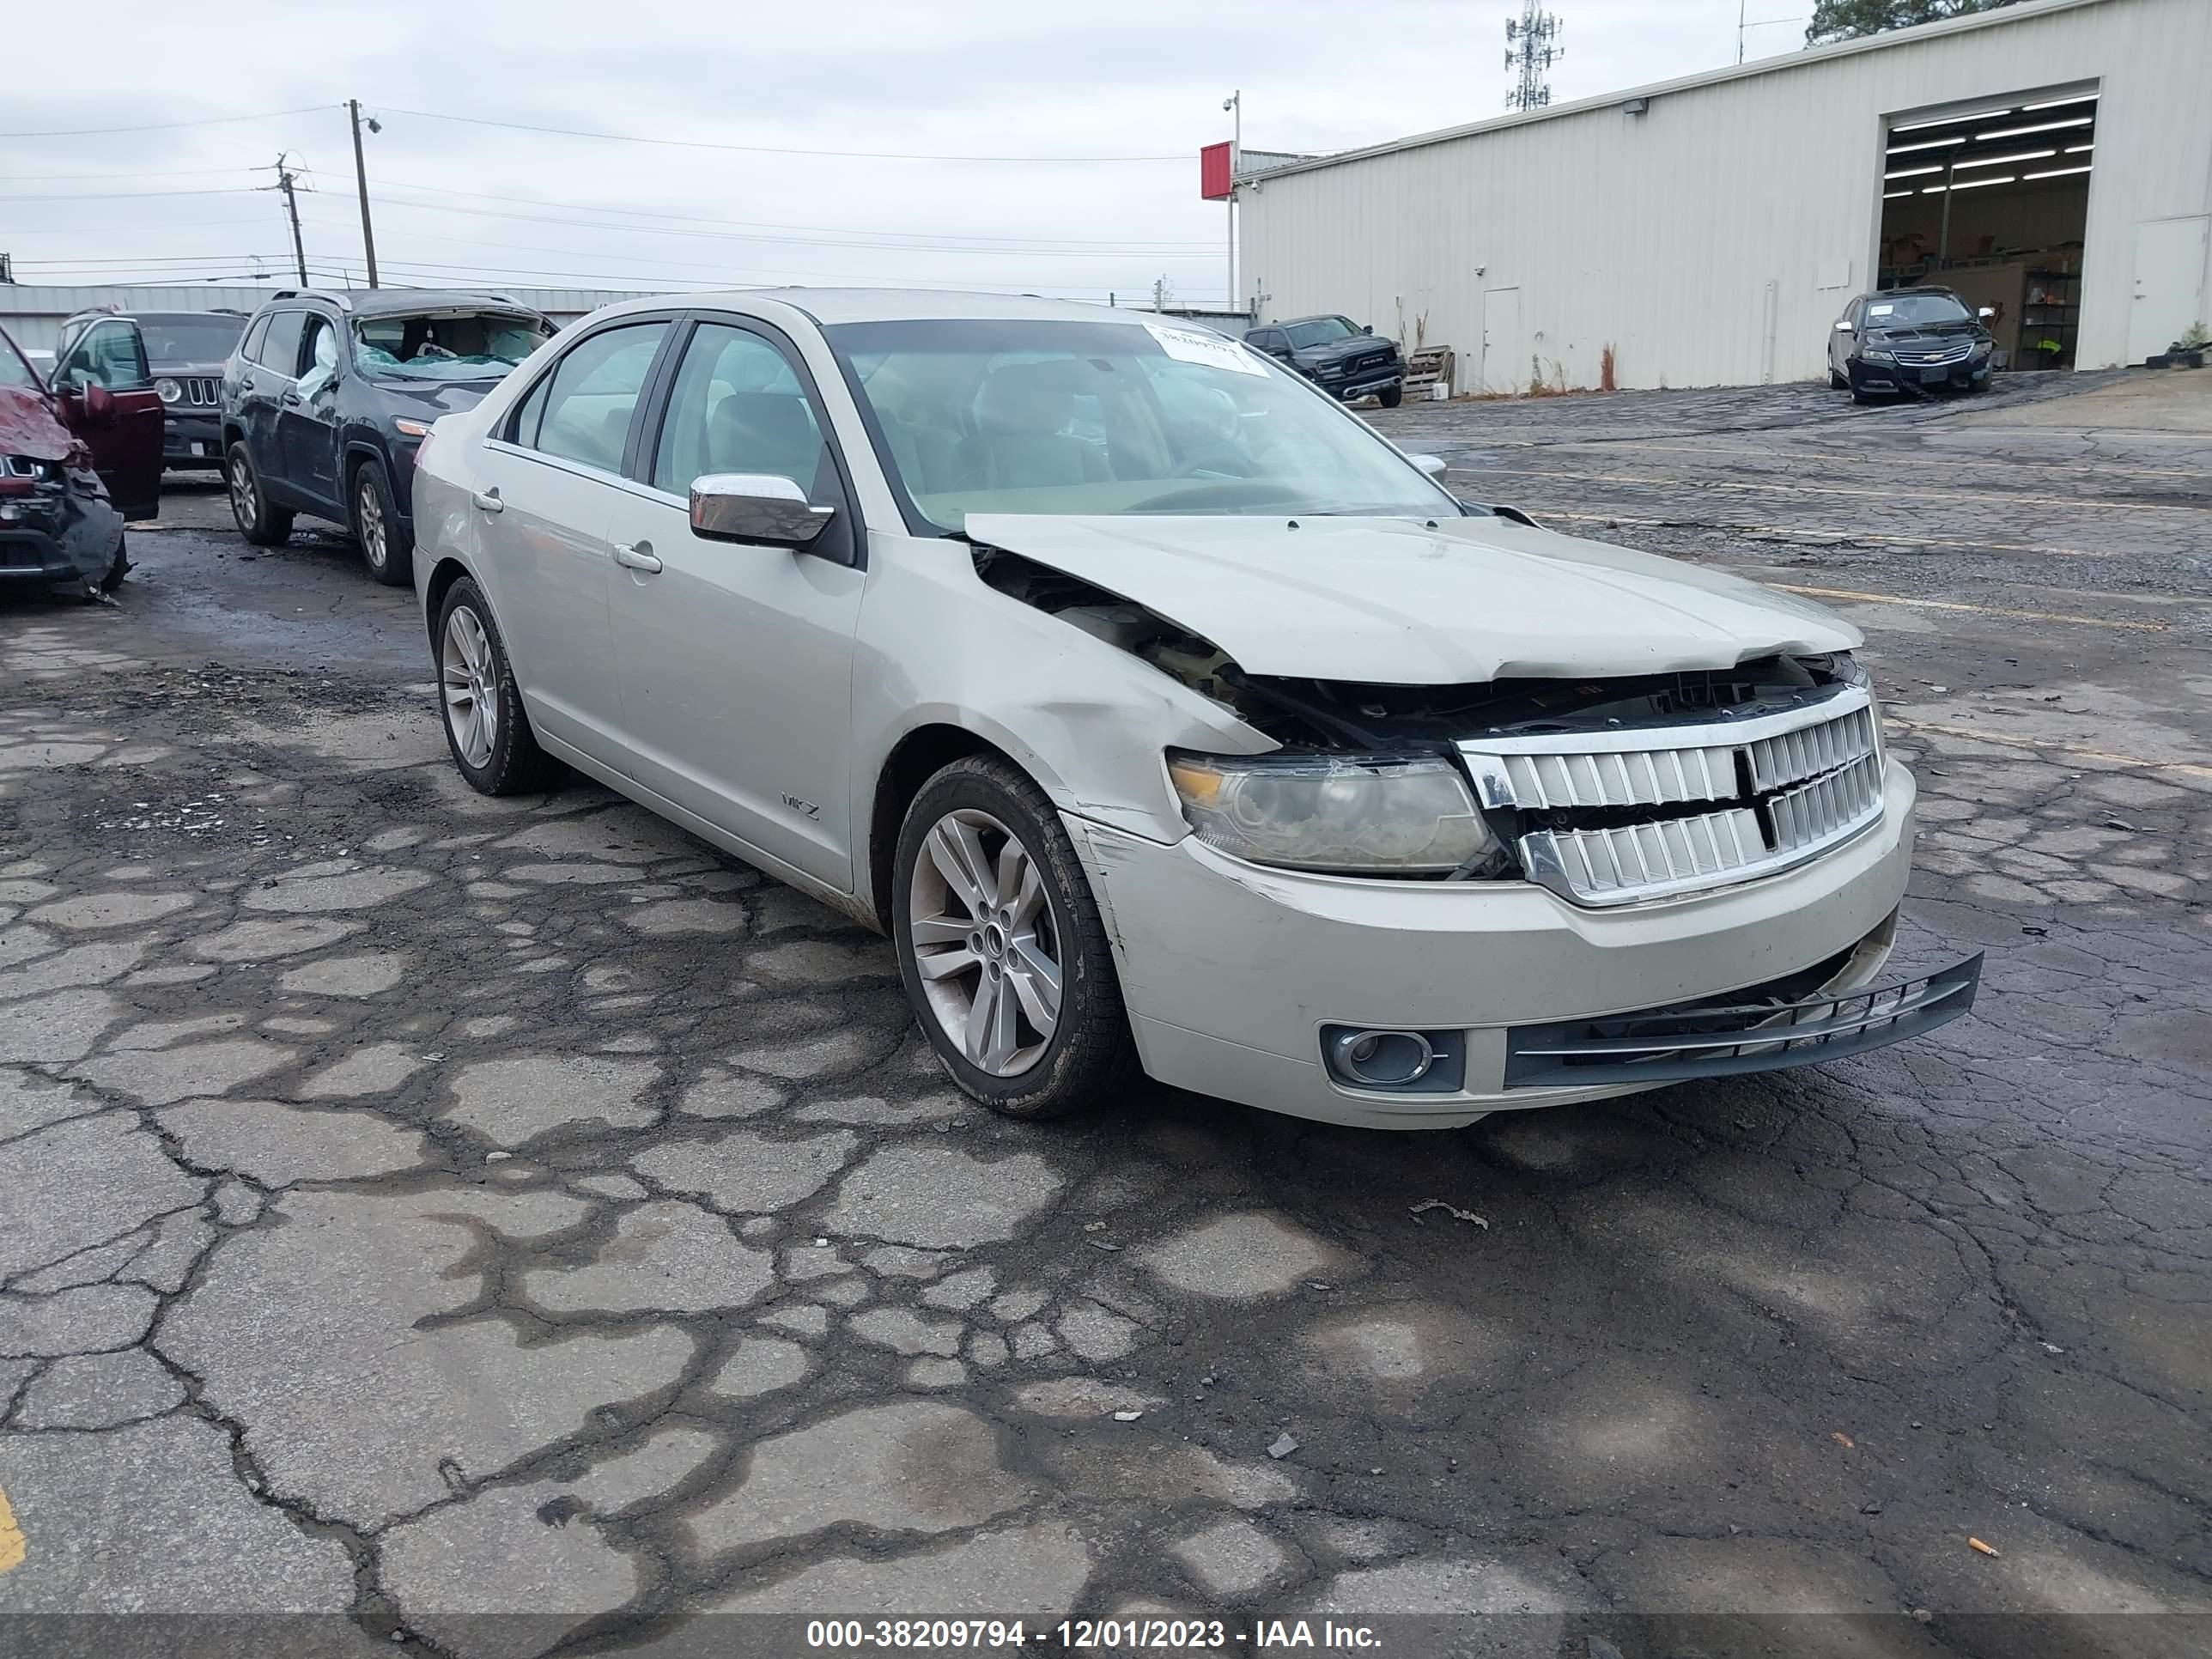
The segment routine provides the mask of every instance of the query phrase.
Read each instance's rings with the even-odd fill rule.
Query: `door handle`
[[[495,487],[489,490],[472,493],[472,504],[482,512],[495,514],[503,511],[504,505],[498,490]]]
[[[617,544],[612,547],[613,558],[617,564],[628,568],[649,574],[660,572],[664,568],[662,561],[650,551],[648,545],[641,544],[637,545]]]
[[[296,407],[301,404],[301,399],[295,387],[288,387],[280,396],[279,403],[287,407]]]

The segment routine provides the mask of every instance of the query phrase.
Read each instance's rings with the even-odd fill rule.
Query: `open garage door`
[[[2081,258],[2094,159],[2100,91],[2092,86],[1992,99],[1968,106],[1891,118],[1885,146],[1879,288],[1936,284],[1954,289],[1970,305],[1994,312],[1989,321],[2004,365],[2013,369],[2065,368],[2075,364],[2081,303]]]

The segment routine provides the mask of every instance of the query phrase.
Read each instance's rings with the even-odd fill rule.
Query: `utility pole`
[[[379,288],[379,282],[368,194],[367,190],[362,129],[363,121],[358,100],[348,100],[348,106],[351,120],[353,149],[356,166],[357,191],[363,236],[368,286],[372,289]],[[371,132],[380,131],[380,124],[372,118],[368,124]]]
[[[1241,88],[1223,103],[1224,112],[1233,112],[1230,187],[1227,201],[1227,289],[1226,309],[1235,311],[1238,301],[1236,271],[1237,252],[1236,235],[1237,225],[1236,180],[1241,157]]]
[[[1561,27],[1558,17],[1541,9],[1538,0],[1525,0],[1521,17],[1507,19],[1504,27],[1509,44],[1504,58],[1506,70],[1518,71],[1518,83],[1505,100],[1509,107],[1524,111],[1547,106],[1551,91],[1544,74],[1553,62],[1564,56],[1564,50],[1553,45]]]
[[[303,288],[310,285],[306,264],[295,188],[295,179],[288,164],[285,153],[280,152],[276,166],[279,177],[276,187],[283,195],[289,220],[295,255],[295,264],[300,284]]]

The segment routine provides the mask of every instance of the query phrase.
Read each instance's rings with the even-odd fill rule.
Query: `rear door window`
[[[620,473],[630,425],[659,349],[670,325],[663,320],[610,328],[592,335],[564,356],[550,374],[534,448],[549,454],[612,473]]]
[[[289,379],[298,375],[301,339],[308,313],[297,310],[273,313],[255,360],[264,367]]]

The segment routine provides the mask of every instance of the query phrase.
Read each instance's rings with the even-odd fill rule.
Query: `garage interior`
[[[1961,112],[1892,119],[1886,141],[1878,288],[1937,284],[1955,290],[1971,306],[1989,308],[2001,367],[2021,370],[2070,368],[2075,363],[2081,314],[2082,258],[2100,93],[2094,85],[2066,94],[2035,94],[1983,103]]]

